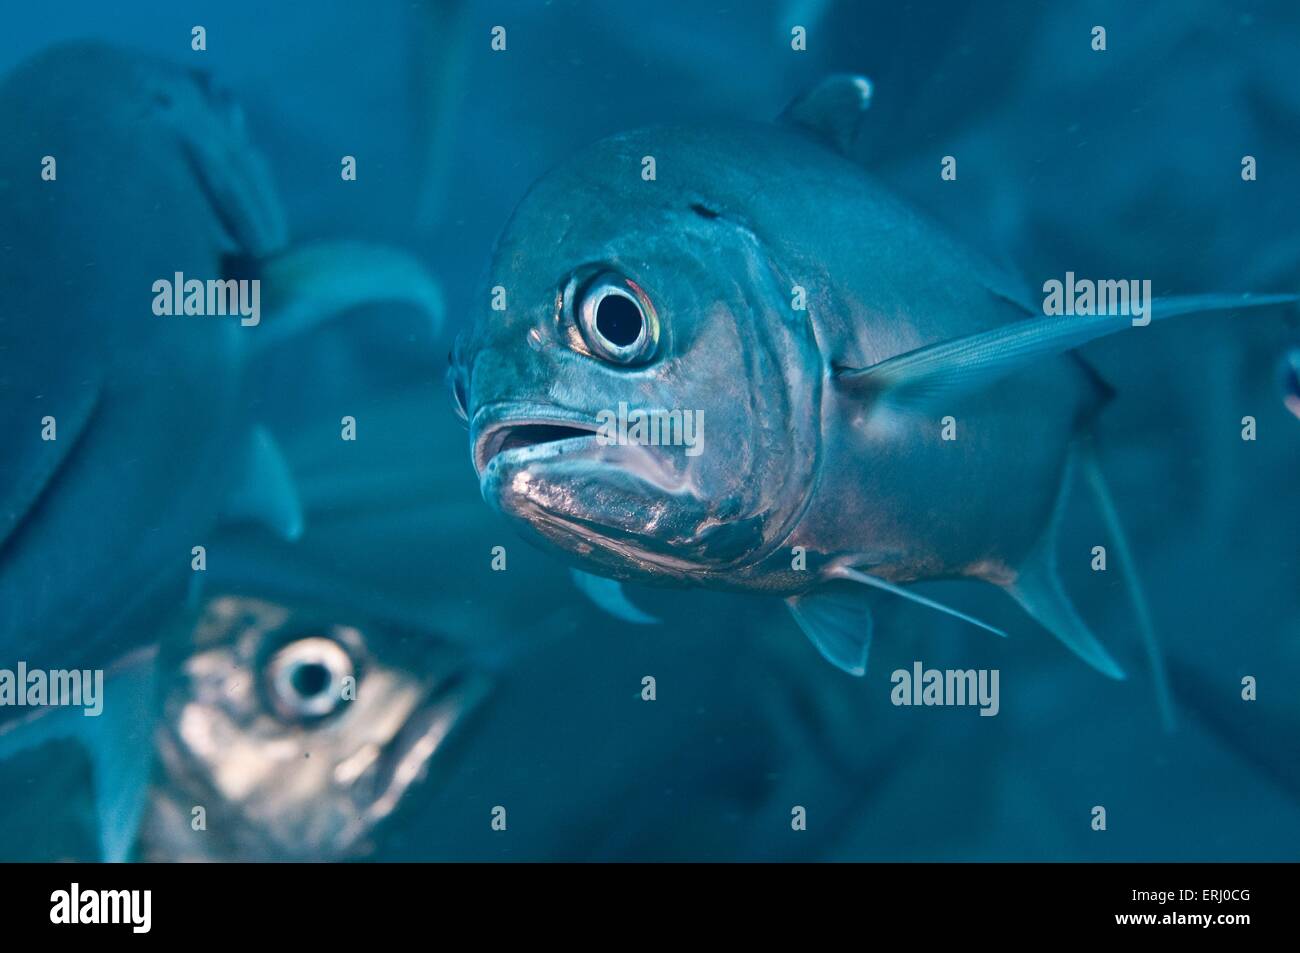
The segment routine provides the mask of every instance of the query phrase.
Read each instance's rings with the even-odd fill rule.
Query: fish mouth
[[[473,453],[476,472],[482,476],[493,461],[500,457],[507,461],[555,456],[594,444],[598,429],[597,425],[577,415],[558,409],[551,411],[533,410],[511,413],[479,425]]]
[[[462,730],[465,721],[482,706],[492,687],[491,679],[481,672],[463,671],[451,675],[447,682],[427,695],[423,702],[386,746],[368,781],[368,805],[358,820],[364,820],[364,827],[372,827],[393,813],[411,787],[425,778],[435,757],[452,736]]]
[[[619,570],[629,565],[658,568],[652,575],[680,576],[694,570],[694,564],[675,555],[658,522],[667,514],[670,522],[683,507],[699,506],[700,492],[691,473],[675,469],[669,455],[659,445],[615,444],[592,419],[555,405],[502,403],[484,405],[471,416],[473,458],[484,500],[506,515],[526,522],[534,532],[559,549]],[[644,522],[651,511],[658,514],[650,525]]]

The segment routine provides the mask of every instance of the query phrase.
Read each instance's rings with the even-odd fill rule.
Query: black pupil
[[[641,333],[643,320],[639,307],[631,300],[621,294],[608,294],[599,303],[596,316],[596,329],[604,339],[616,347],[626,347],[636,342]]]
[[[308,698],[315,696],[324,690],[330,678],[328,669],[321,663],[310,663],[298,666],[294,671],[292,677],[292,685],[301,697]]]

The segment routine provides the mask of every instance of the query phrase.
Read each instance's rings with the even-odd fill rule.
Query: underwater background
[[[90,40],[146,72],[158,61],[205,72],[243,112],[242,133],[264,159],[291,247],[385,246],[419,263],[438,291],[366,303],[243,359],[240,391],[213,395],[273,437],[301,504],[302,527],[279,535],[198,501],[214,490],[89,464],[60,478],[102,481],[71,522],[29,526],[0,544],[0,666],[102,667],[111,674],[143,649],[157,673],[118,683],[148,710],[111,740],[70,737],[0,708],[0,859],[657,860],[1300,860],[1300,431],[1297,311],[1224,320],[1211,314],[1152,328],[1156,343],[1134,350],[1118,334],[1084,352],[1116,394],[1098,424],[1105,465],[1160,636],[1177,722],[1167,731],[1120,573],[1090,571],[1090,514],[1068,513],[1061,568],[1083,614],[1131,674],[1114,682],[1093,671],[1000,595],[958,583],[925,584],[1011,633],[1003,640],[901,600],[878,615],[868,674],[855,679],[825,663],[774,597],[627,586],[628,597],[659,624],[629,624],[591,604],[558,556],[532,547],[483,501],[445,379],[452,339],[485,306],[492,244],[530,184],[589,141],[663,121],[773,120],[795,96],[831,72],[863,73],[874,86],[856,157],[882,185],[1033,287],[1062,274],[1150,278],[1156,294],[1300,290],[1300,7],[1290,2],[762,2],[480,2],[11,4],[0,37],[0,79],[56,45]],[[47,250],[68,238],[105,274],[131,274],[152,248],[160,261],[205,225],[161,200],[135,220],[106,187],[80,197],[64,233],[36,237],[0,205],[0,380],[60,380],[72,402],[99,363],[148,379],[174,358],[135,340],[108,354],[95,330],[125,306],[151,319],[146,280],[135,300],[58,270]],[[0,140],[15,145],[43,115],[95,133],[61,143],[59,179],[111,141],[130,144],[122,168],[182,181],[192,160],[221,170],[237,160],[187,152],[185,163],[131,110],[77,113],[78,96],[101,82],[99,46],[62,51],[9,89]],[[1001,672],[1000,711],[892,705],[890,673],[914,664]],[[356,677],[360,699],[345,711],[283,710],[274,673],[297,658]],[[162,442],[195,433],[172,391],[148,389],[114,425]],[[203,584],[187,581],[188,541],[165,572],[150,548],[166,518],[207,546]],[[4,410],[0,455],[18,470],[41,414]],[[115,759],[95,756],[102,745],[149,753],[145,794]],[[191,450],[204,478],[240,452],[225,442]],[[124,592],[179,568],[177,584],[154,589],[119,622]],[[36,145],[27,185],[0,178],[6,202],[42,186]],[[96,564],[89,586],[64,585],[79,553]],[[191,358],[196,367],[227,343],[215,337]],[[806,27],[807,50],[791,50],[791,26]],[[940,178],[943,156],[958,157],[957,180]],[[339,440],[343,417],[356,419],[357,440]],[[342,156],[356,157],[355,181],[339,176]],[[493,26],[508,30],[507,50],[492,50]],[[1258,439],[1241,439],[1246,415],[1258,420]],[[1257,158],[1258,178],[1242,178],[1245,155]],[[186,497],[159,517],[149,503]]]

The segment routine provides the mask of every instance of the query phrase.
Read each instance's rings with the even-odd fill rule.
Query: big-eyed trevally
[[[206,75],[106,45],[74,44],[42,52],[0,83],[0,658],[54,669],[109,665],[155,632],[154,617],[171,611],[184,578],[201,579],[199,553],[217,519],[258,520],[286,538],[301,532],[301,510],[290,473],[272,437],[244,407],[244,369],[249,353],[266,351],[324,319],[370,301],[406,300],[437,316],[437,288],[410,255],[348,242],[293,247],[266,161],[251,141],[238,103]],[[109,713],[135,711],[134,702],[106,689],[105,719],[49,718],[40,733],[17,725],[0,742],[0,757],[62,726],[73,734],[141,731]],[[139,771],[108,762],[140,748],[101,739],[89,743],[101,784],[117,791],[115,776],[139,778]],[[179,312],[168,308],[184,277],[207,289]],[[118,817],[100,825],[106,831],[130,825]]]
[[[869,102],[870,84],[862,77],[832,77],[795,100],[778,123],[659,127],[615,135],[584,149],[531,187],[498,240],[480,313],[457,342],[450,381],[469,424],[472,455],[483,495],[491,504],[599,576],[754,591],[784,596],[798,622],[826,657],[848,672],[863,674],[872,631],[866,596],[886,591],[956,613],[906,587],[908,583],[949,578],[981,579],[1002,588],[1074,651],[1108,676],[1124,677],[1120,667],[1076,613],[1056,572],[1056,531],[1075,458],[1109,389],[1071,349],[1126,328],[1140,348],[1141,323],[1188,313],[1294,301],[1293,296],[1212,295],[1150,302],[1146,314],[1053,314],[1025,305],[1020,289],[883,189],[846,155]],[[1115,515],[1097,468],[1085,467],[1108,518]]]

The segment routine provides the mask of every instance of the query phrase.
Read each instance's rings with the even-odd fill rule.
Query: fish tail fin
[[[1071,451],[1052,518],[1047,529],[1027,558],[1020,563],[1016,579],[1004,588],[1027,612],[1073,652],[1101,673],[1118,680],[1127,678],[1123,670],[1078,614],[1061,584],[1056,554],[1058,531],[1069,492],[1076,451]]]
[[[1081,453],[1084,474],[1105,523],[1112,545],[1121,560],[1120,572],[1132,606],[1151,673],[1163,728],[1171,733],[1177,725],[1166,666],[1152,619],[1150,608],[1140,581],[1125,531],[1099,462],[1095,446],[1090,439],[1082,446]]]

